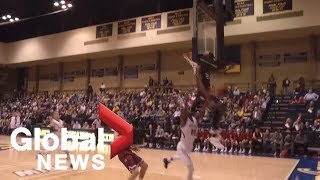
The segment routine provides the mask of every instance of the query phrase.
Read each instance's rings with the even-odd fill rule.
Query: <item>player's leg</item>
[[[144,177],[148,168],[148,164],[146,162],[142,161],[140,164],[140,169],[141,167],[139,175],[139,180],[142,180]]]
[[[174,156],[173,156],[169,158],[164,158],[163,160],[164,166],[167,170],[169,163],[171,163],[173,161],[178,160],[180,159],[183,153],[182,150],[183,152],[182,144],[180,141],[177,146],[177,150]]]
[[[133,169],[129,172],[131,173],[128,179],[129,180],[135,180],[138,176],[140,172],[139,173],[139,168],[137,167]]]
[[[193,163],[190,157],[188,152],[185,150],[184,149],[181,153],[180,158],[183,163],[184,163],[188,170],[187,180],[192,180],[193,178],[194,168]]]

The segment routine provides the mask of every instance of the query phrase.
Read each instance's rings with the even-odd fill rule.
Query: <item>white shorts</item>
[[[185,145],[181,142],[179,142],[177,146],[176,156],[188,167],[193,167],[193,163],[189,155],[190,152]]]

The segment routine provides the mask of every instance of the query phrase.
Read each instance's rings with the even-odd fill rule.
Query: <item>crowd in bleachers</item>
[[[196,90],[192,90],[184,92],[170,88],[161,89],[157,88],[146,89],[138,92],[121,91],[115,92],[104,90],[96,94],[91,94],[87,92],[68,94],[42,95],[24,95],[14,96],[1,100],[1,104],[0,111],[1,115],[0,122],[0,133],[4,134],[8,134],[18,127],[25,127],[31,130],[33,126],[40,125],[44,125],[46,119],[50,118],[51,113],[56,110],[60,111],[61,119],[65,121],[69,128],[78,129],[94,129],[101,127],[101,123],[97,116],[97,103],[101,102],[114,112],[121,116],[134,126],[135,130],[135,141],[138,143],[145,143],[147,147],[154,148],[176,148],[180,135],[179,126],[180,108],[187,96],[188,98],[188,105],[196,114],[198,101]],[[218,97],[226,105],[227,110],[221,123],[222,131],[222,142],[226,149],[218,150],[209,143],[208,138],[212,135],[211,123],[205,115],[200,125],[197,138],[194,144],[194,151],[219,151],[222,153],[245,153],[250,154],[253,152],[278,154],[285,148],[289,149],[294,146],[306,147],[306,137],[302,134],[302,130],[307,130],[320,131],[320,115],[317,111],[314,101],[309,101],[305,114],[300,114],[294,123],[289,117],[284,126],[284,131],[279,131],[271,132],[267,130],[263,132],[259,129],[270,98],[268,91],[265,88],[255,93],[251,92],[242,92],[236,87],[233,88],[229,87],[224,97]],[[305,121],[306,113],[316,117],[314,122],[309,121]],[[296,131],[294,135],[290,133],[284,134],[282,132],[291,132]],[[303,96],[305,101],[309,100],[307,95]]]

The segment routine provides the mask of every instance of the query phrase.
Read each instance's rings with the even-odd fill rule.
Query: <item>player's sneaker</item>
[[[168,167],[169,162],[170,163],[167,158],[165,158],[163,160],[164,166],[167,170]]]
[[[225,148],[221,143],[221,137],[220,136],[216,136],[214,137],[210,137],[209,139],[210,143],[218,149],[224,149]]]

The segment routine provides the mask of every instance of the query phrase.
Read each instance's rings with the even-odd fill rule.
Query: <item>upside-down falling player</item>
[[[205,68],[209,65],[201,65],[205,67],[201,67],[198,63],[194,62],[191,58],[192,57],[192,53],[183,54],[184,57],[187,61],[192,67],[196,76],[196,80],[199,93],[204,99],[204,100],[208,105],[208,120],[212,122],[211,127],[212,125],[213,131],[212,137],[209,138],[209,142],[217,148],[219,149],[223,149],[224,147],[221,143],[221,137],[219,131],[219,124],[223,117],[226,109],[225,105],[220,102],[217,98],[211,95],[210,94],[208,85],[208,83],[210,87],[210,72],[209,68]],[[203,85],[205,81],[207,86]],[[232,65],[230,65],[229,68],[232,68]],[[204,55],[204,57],[208,56],[209,55]]]
[[[187,180],[192,180],[193,178],[193,174],[194,168],[193,163],[189,155],[189,154],[193,149],[193,145],[194,141],[197,136],[198,125],[198,121],[202,120],[203,117],[205,112],[205,105],[199,113],[197,118],[193,116],[192,116],[191,112],[187,110],[187,105],[185,105],[185,107],[181,110],[180,121],[181,133],[181,137],[179,142],[177,146],[177,150],[175,155],[173,157],[169,158],[164,158],[163,160],[165,168],[168,168],[168,164],[173,161],[176,160],[181,160],[187,168],[188,170]],[[187,98],[185,101],[187,102]]]
[[[119,160],[121,161],[123,165],[127,168],[130,173],[128,180],[135,180],[139,175],[139,180],[142,180],[144,177],[148,168],[148,164],[140,157],[135,153],[133,152],[138,152],[141,150],[137,147],[132,145],[126,149],[120,152],[118,155]],[[118,133],[115,132],[115,138],[117,138],[118,137]]]
[[[61,129],[64,128],[64,123],[60,118],[59,112],[58,111],[54,111],[51,118],[50,119],[50,123],[51,124],[47,125],[53,129],[53,133],[57,136],[59,140],[59,144],[58,149],[62,148],[61,147]],[[72,164],[71,164],[69,151],[66,150],[64,151],[63,152],[68,155],[67,156],[69,166],[72,168]],[[45,155],[49,152],[45,150],[43,150],[38,153],[40,154]],[[51,142],[50,144],[52,144]]]

